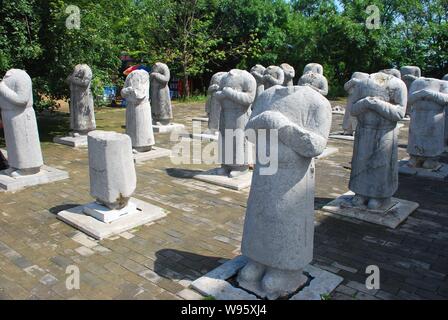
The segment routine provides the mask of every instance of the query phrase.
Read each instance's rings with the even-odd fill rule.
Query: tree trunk
[[[189,78],[188,74],[184,73],[184,98],[189,98],[190,96]]]

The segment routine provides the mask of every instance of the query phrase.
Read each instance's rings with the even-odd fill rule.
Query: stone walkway
[[[199,295],[187,288],[192,281],[238,254],[248,190],[238,192],[190,179],[194,170],[212,168],[206,165],[173,165],[167,157],[137,166],[138,185],[135,197],[162,207],[170,212],[166,218],[112,238],[98,242],[58,220],[55,215],[63,209],[92,201],[89,191],[87,150],[78,150],[52,143],[52,137],[63,133],[68,126],[68,114],[59,114],[39,119],[44,156],[46,164],[69,171],[70,179],[43,186],[30,188],[13,194],[0,193],[0,299],[199,299]],[[316,211],[315,258],[313,264],[344,277],[344,281],[329,299],[448,299],[448,190],[441,182],[400,176],[400,186],[396,197],[419,202],[420,208],[395,230],[354,220],[332,217]],[[352,142],[331,139],[329,145],[340,148],[338,153],[317,162],[316,210],[347,190]],[[102,109],[97,112],[98,129],[123,131],[124,109]],[[175,107],[176,122],[184,123],[191,130],[191,117],[203,115],[203,104],[179,105]],[[381,289],[367,291],[365,269],[369,265],[377,265],[381,272]],[[66,268],[73,265],[80,269],[80,290],[66,290]],[[168,148],[172,146],[167,135],[156,134],[157,146]],[[339,129],[343,116],[334,115],[333,128]],[[407,123],[400,136],[400,143],[406,145]],[[405,149],[400,149],[400,157],[406,156]]]

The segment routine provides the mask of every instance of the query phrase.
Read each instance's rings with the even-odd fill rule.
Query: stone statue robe
[[[259,64],[258,64],[253,67],[252,68],[250,72],[251,74],[255,79],[257,83],[256,96],[257,97],[263,92],[265,88],[264,83],[264,73],[266,69],[265,67]]]
[[[251,106],[254,101],[256,92],[256,82],[253,76],[246,71],[234,69],[225,75],[222,80],[223,91],[217,93],[222,107],[221,112],[219,130],[220,134],[219,139],[218,158],[222,164],[233,168],[249,165],[251,148],[244,134],[244,130],[251,113]],[[231,137],[226,137],[226,130],[232,129],[235,135]],[[228,138],[232,139],[232,141],[227,141]],[[232,146],[231,150],[227,145]]]
[[[8,71],[3,79],[0,83],[0,106],[8,156],[8,161],[11,168],[18,169],[32,169],[39,168],[43,165],[43,161],[35,112],[33,108],[32,80],[24,70],[13,69]]]
[[[173,118],[169,86],[168,86],[170,78],[170,71],[167,65],[162,63],[156,63],[153,67],[152,72],[150,76],[151,80],[151,98],[152,112],[154,121],[158,121],[169,122]]]
[[[89,66],[85,65],[77,65],[71,75],[67,78],[70,88],[70,129],[74,132],[83,134],[96,129],[96,123],[94,111],[94,102],[91,90],[92,72]]]
[[[343,124],[342,125],[344,132],[345,133],[353,135],[353,133],[356,129],[357,123],[356,117],[352,116],[350,113],[350,109],[353,103],[354,103],[353,98],[352,86],[350,85],[354,83],[349,81],[344,86],[345,91],[348,93],[347,103],[343,120]],[[369,77],[369,74],[360,72],[354,72],[351,79],[364,79]]]
[[[129,74],[126,80],[124,87],[121,92],[121,94],[128,102],[126,109],[126,132],[131,138],[133,148],[140,149],[148,148],[154,145],[155,142],[152,125],[151,106],[149,100],[149,74],[144,70],[136,70]]]
[[[255,103],[254,111],[246,127],[257,131],[261,129],[278,130],[278,169],[276,173],[269,175],[260,174],[263,167],[270,166],[260,163],[257,157],[246,213],[242,243],[242,253],[251,259],[266,266],[284,270],[299,270],[311,262],[313,254],[314,218],[314,185],[315,173],[314,158],[322,153],[326,146],[331,124],[331,106],[327,99],[309,87],[276,87],[264,92]],[[261,152],[270,154],[275,142],[269,141],[266,149]],[[257,148],[261,147],[257,140]]]
[[[443,153],[445,145],[445,108],[448,107],[448,82],[443,80],[427,78],[419,78],[413,82],[409,95],[409,104],[411,108],[411,121],[409,129],[409,137],[407,150],[410,155],[421,157],[435,157]]]
[[[408,90],[408,94],[410,93],[410,89],[413,82],[417,79],[421,77],[421,71],[419,67],[413,66],[404,66],[400,69],[401,77],[401,78],[404,82],[405,83]],[[406,110],[406,115],[410,115],[410,111],[409,98],[408,100],[408,104]]]
[[[219,125],[221,113],[221,105],[219,99],[214,94],[221,89],[220,84],[221,86],[221,81],[226,72],[218,72],[212,76],[208,90],[207,95],[207,99],[205,107],[206,114],[207,114],[209,119],[208,122],[208,129],[214,132],[219,131]]]
[[[357,118],[358,122],[355,138],[349,189],[359,195],[371,198],[389,198],[395,193],[398,187],[398,135],[397,122],[403,118],[407,101],[407,90],[403,81],[393,76],[382,73],[370,74],[368,79],[353,79],[353,104],[350,110],[351,114]]]

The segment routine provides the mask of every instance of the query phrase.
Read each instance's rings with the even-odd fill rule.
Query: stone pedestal
[[[93,202],[84,206],[83,209],[83,213],[93,217],[101,221],[106,223],[110,223],[122,217],[127,215],[131,215],[137,213],[137,208],[136,204],[131,201],[122,209],[110,209],[96,202]]]
[[[343,115],[345,115],[345,111],[346,112],[344,108],[340,106],[334,106],[336,107],[332,107],[332,114]]]
[[[41,169],[39,173],[32,175],[16,177],[12,177],[3,173],[4,172],[0,171],[0,191],[13,192],[29,187],[45,184],[67,179],[69,178],[68,172],[44,165]],[[1,149],[1,151],[5,158],[7,158],[7,151]]]
[[[61,137],[55,137],[53,140],[54,143],[65,145],[76,148],[85,147],[87,147],[88,144],[87,139],[87,135],[80,135],[75,137],[71,136]]]
[[[175,123],[171,123],[167,125],[165,125],[153,124],[153,131],[156,133],[170,133],[174,131],[181,131],[185,129],[185,126],[182,124]]]
[[[410,175],[415,176],[419,178],[424,178],[436,180],[446,180],[448,177],[448,165],[441,162],[437,169],[430,169],[418,168],[412,167],[408,165],[409,161],[407,158],[403,160],[399,161],[399,174]]]
[[[209,296],[213,297],[217,300],[259,300],[262,298],[251,292],[236,285],[234,279],[238,273],[247,263],[248,259],[243,256],[238,256],[215,269],[193,282],[190,287],[205,296]],[[323,296],[330,294],[343,280],[343,278],[329,272],[316,267],[309,264],[304,268],[303,273],[308,279],[306,285],[290,296],[288,300],[321,300]]]
[[[92,203],[85,206],[83,205],[59,212],[57,218],[69,224],[96,239],[101,240],[126,231],[152,222],[160,219],[166,216],[166,212],[161,208],[140,200],[131,197],[130,203],[134,204],[137,209],[135,213],[123,215],[109,223],[104,222],[88,214],[84,213],[86,207],[95,207]],[[104,211],[110,213],[114,210],[107,210]]]
[[[234,178],[232,178],[226,175],[219,174],[219,169],[212,169],[202,173],[194,175],[192,178],[201,181],[206,182],[220,186],[235,190],[241,190],[250,187],[252,179],[252,172],[250,171],[244,174]]]
[[[171,155],[171,150],[163,148],[156,147],[152,147],[152,150],[146,152],[142,152],[134,153],[134,160],[137,164],[163,157],[170,157]]]
[[[339,149],[334,147],[328,147],[323,151],[324,152],[315,158],[316,159],[321,159],[326,158],[333,154],[338,153]]]
[[[323,211],[333,214],[339,215],[364,221],[384,226],[395,229],[402,222],[414,211],[419,207],[419,203],[396,198],[392,198],[391,204],[388,207],[381,210],[370,210],[365,207],[354,207],[351,202],[354,195],[354,192],[349,191],[331,202],[322,208]]]

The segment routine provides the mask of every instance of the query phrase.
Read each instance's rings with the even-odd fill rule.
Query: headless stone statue
[[[284,73],[282,69],[280,67],[276,66],[270,66],[265,70],[264,75],[264,89],[266,90],[273,86],[278,85],[283,85],[284,81]]]
[[[256,97],[257,97],[263,92],[265,88],[264,83],[264,75],[266,68],[263,66],[259,64],[258,64],[253,67],[252,68],[250,72],[255,79],[257,83]]]
[[[399,79],[401,79],[401,74],[400,70],[393,68],[388,68],[390,69],[385,69],[378,71],[389,75],[391,75]]]
[[[413,81],[409,94],[409,101],[411,116],[411,121],[409,129],[409,138],[407,150],[410,155],[409,166],[420,167],[428,169],[437,169],[440,165],[437,160],[438,156],[443,153],[445,145],[445,109],[448,105],[448,81],[423,77]]]
[[[215,97],[215,93],[221,89],[221,83],[222,79],[227,72],[218,72],[213,75],[210,82],[207,95],[207,99],[205,107],[206,114],[207,114],[209,119],[208,122],[208,128],[211,134],[213,134],[219,130],[219,125],[221,110],[221,106],[219,100]]]
[[[254,101],[256,93],[256,80],[249,72],[237,69],[233,69],[224,76],[221,81],[222,90],[215,93],[220,102],[221,108],[221,112],[219,128],[220,134],[218,143],[219,147],[218,158],[222,164],[222,167],[218,173],[232,177],[238,176],[247,172],[249,168],[249,155],[251,148],[244,134],[244,130],[251,113],[251,106]]]
[[[150,75],[151,83],[151,94],[152,116],[153,120],[155,124],[160,123],[158,124],[166,125],[170,124],[173,117],[169,86],[168,86],[170,78],[170,71],[167,65],[159,62],[157,62],[153,67]]]
[[[353,86],[352,86],[354,82],[350,80],[344,86],[345,91],[348,93],[347,103],[345,112],[342,126],[343,128],[343,134],[346,135],[353,136],[355,129],[356,131],[357,122],[356,118],[350,114],[350,109],[353,103]],[[365,79],[369,77],[369,74],[360,72],[356,72],[352,75],[351,79]]]
[[[300,86],[309,86],[320,93],[325,96],[328,94],[328,83],[327,79],[323,75],[323,69],[322,65],[315,63],[310,63],[304,67],[304,72],[301,78],[299,79],[298,84]]]
[[[407,101],[407,91],[406,86],[402,80],[391,75],[383,73],[373,73],[366,79],[352,79],[353,104],[350,108],[351,115],[356,117],[358,121],[355,138],[349,187],[355,194],[352,200],[354,206],[363,207],[372,210],[378,210],[386,208],[391,202],[391,198],[398,188],[398,133],[397,122],[403,118]]]
[[[130,137],[127,135],[114,132],[98,131],[89,132],[88,138],[90,189],[90,193],[96,200],[100,204],[112,210],[119,210],[125,208],[128,204],[130,199],[136,188],[136,174],[132,151],[132,143]]]
[[[266,153],[271,153],[274,142],[278,149],[278,170],[273,174],[268,175],[262,174],[262,169],[268,166],[257,159],[247,206],[241,250],[250,261],[240,271],[237,278],[239,285],[246,289],[257,288],[258,293],[270,299],[274,299],[293,293],[306,283],[307,277],[303,275],[303,268],[311,262],[313,257],[314,221],[314,191],[315,171],[314,158],[322,153],[326,147],[331,125],[331,106],[327,99],[309,87],[297,86],[293,87],[276,87],[266,91],[256,100],[254,111],[245,129],[261,130],[278,130],[278,141],[268,141]]]
[[[76,65],[72,74],[66,79],[70,87],[70,126],[73,136],[86,135],[87,133],[96,129],[96,124],[94,110],[94,105],[93,96],[91,91],[92,71],[88,65],[84,64]]]
[[[284,63],[280,65],[280,68],[283,70],[284,74],[284,81],[283,85],[286,86],[294,86],[293,81],[293,80],[295,76],[295,72],[294,68],[290,65],[286,63]]]
[[[12,177],[16,177],[24,175],[29,175],[38,173],[43,165],[43,161],[35,112],[33,106],[32,80],[25,71],[17,69],[11,69],[6,74],[0,84],[0,106],[8,156],[9,168],[3,172]]]
[[[405,82],[409,94],[412,83],[417,79],[421,77],[421,71],[419,67],[413,66],[403,66],[400,70],[401,75],[401,79]],[[408,103],[406,110],[406,115],[410,115],[410,111],[409,100]]]
[[[126,110],[126,134],[130,136],[134,153],[150,151],[155,142],[152,125],[151,108],[149,100],[149,75],[147,71],[143,70],[136,70],[128,75],[123,89],[122,89],[121,94],[128,102]]]

